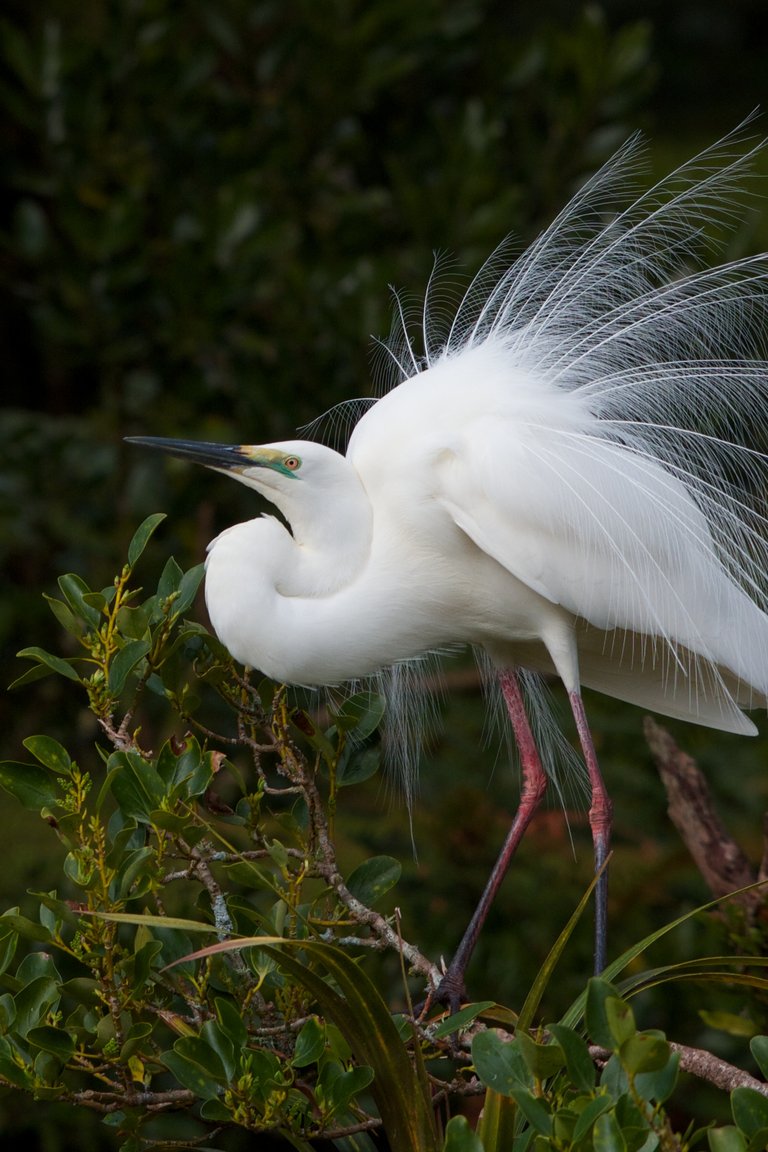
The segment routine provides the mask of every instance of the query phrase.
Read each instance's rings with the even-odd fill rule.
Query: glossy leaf
[[[678,1052],[670,1051],[666,1063],[654,1071],[640,1072],[635,1076],[635,1088],[645,1100],[662,1103],[670,1097],[674,1091],[678,1081],[680,1061]]]
[[[128,641],[116,654],[111,662],[109,669],[108,684],[110,691],[114,696],[119,696],[122,692],[129,676],[134,669],[144,658],[151,649],[151,641],[144,639],[137,639]]]
[[[750,1042],[750,1049],[753,1056],[759,1067],[764,1079],[768,1079],[768,1036],[760,1035],[752,1038]]]
[[[412,1063],[387,1006],[368,976],[349,956],[332,946],[313,940],[294,941],[263,937],[254,937],[243,941],[234,941],[213,945],[185,958],[190,961],[247,947],[257,947],[308,990],[326,1014],[332,1018],[349,1044],[359,1066],[372,1068],[374,1075],[371,1090],[383,1120],[392,1152],[438,1152],[428,1081]],[[310,957],[313,963],[323,967],[333,982],[333,986],[289,951],[293,946]]]
[[[109,756],[108,768],[113,774],[111,778],[111,788],[114,796],[122,811],[124,816],[146,823],[150,821],[152,810],[160,807],[164,794],[163,785],[154,766],[135,753],[118,751]]]
[[[71,609],[66,603],[48,595],[44,594],[44,598],[53,614],[62,628],[69,633],[78,637],[82,635],[83,631],[83,623],[81,619],[73,613]]]
[[[477,1033],[472,1042],[472,1059],[478,1075],[483,1084],[504,1096],[512,1096],[515,1090],[529,1085],[531,1078],[517,1043],[494,1030]]]
[[[70,774],[72,766],[72,761],[67,751],[58,741],[43,735],[27,737],[23,742],[24,746],[38,761],[57,775],[66,776]]]
[[[558,1043],[540,1044],[534,1041],[525,1033],[519,1032],[516,1037],[522,1056],[528,1069],[533,1077],[538,1080],[544,1080],[554,1075],[565,1067],[565,1057],[562,1049]]]
[[[707,1134],[710,1152],[747,1152],[747,1142],[744,1136],[736,1127],[726,1126],[709,1130]]]
[[[485,1152],[483,1143],[478,1135],[470,1126],[465,1116],[458,1115],[451,1118],[446,1126],[444,1143],[442,1152]]]
[[[596,1077],[596,1071],[586,1043],[573,1029],[561,1024],[550,1025],[548,1029],[559,1043],[563,1051],[568,1074],[575,1087],[582,1091],[590,1091],[594,1088]]]
[[[101,620],[101,613],[98,607],[88,601],[87,597],[93,597],[94,594],[81,577],[74,573],[70,573],[59,577],[58,583],[67,603],[75,615],[80,618],[92,629],[97,629]]]
[[[576,1123],[573,1134],[573,1140],[577,1144],[586,1137],[600,1116],[614,1107],[614,1101],[609,1094],[595,1096],[582,1111]]]
[[[0,786],[22,804],[26,809],[39,812],[44,808],[54,808],[60,799],[61,792],[50,772],[36,765],[6,761],[0,763]]]
[[[43,1023],[48,1012],[58,1001],[60,993],[56,982],[49,976],[42,975],[26,984],[15,996],[16,1016],[14,1023],[14,1029],[21,1037],[25,1037],[30,1030]]]
[[[70,680],[79,681],[80,677],[77,672],[68,661],[62,659],[36,646],[23,648],[17,653],[18,657],[34,660],[44,667],[48,671],[61,675]],[[24,676],[14,681],[11,687],[17,687],[28,677]]]
[[[748,1139],[752,1138],[757,1132],[768,1128],[768,1097],[752,1088],[744,1087],[737,1087],[731,1094],[731,1105],[734,1119],[738,1127],[744,1132]]]
[[[621,1060],[625,1068],[630,1075],[653,1072],[665,1068],[670,1054],[670,1048],[665,1039],[646,1032],[641,1032],[632,1036],[622,1044],[619,1054]]]
[[[593,1142],[594,1152],[628,1152],[625,1140],[615,1115],[613,1112],[605,1112],[597,1118],[593,1131]]]
[[[54,1055],[63,1062],[69,1061],[75,1049],[75,1041],[68,1033],[61,1028],[46,1025],[41,1027],[35,1027],[29,1030],[27,1037],[29,1043]]]
[[[611,1047],[615,1049],[620,1047],[636,1033],[636,1027],[633,1013],[631,1007],[624,1001],[617,997],[607,996],[603,1002],[603,1009],[607,1026],[612,1039]]]
[[[440,1039],[458,1032],[465,1028],[479,1016],[494,1006],[495,1001],[484,1001],[468,1004],[458,1012],[449,1016],[435,1028],[433,1034],[436,1039]]]
[[[347,886],[352,894],[365,905],[373,906],[399,881],[402,868],[397,860],[388,856],[378,856],[366,860],[355,869],[348,879]]]
[[[292,1063],[294,1067],[299,1068],[306,1067],[318,1061],[325,1048],[325,1031],[317,1017],[313,1016],[306,1020],[297,1037]]]
[[[165,513],[156,513],[147,517],[139,526],[135,532],[129,544],[127,554],[129,567],[134,567],[147,545],[152,535],[161,522],[166,518]]]
[[[617,990],[609,983],[603,979],[591,978],[587,987],[586,1012],[586,1024],[589,1036],[593,1043],[611,1050],[618,1046],[606,1013],[606,1000],[618,998]]]
[[[339,729],[346,732],[354,732],[356,740],[364,740],[376,730],[381,722],[385,709],[385,702],[383,697],[377,694],[368,692],[359,692],[348,698],[337,711],[332,714],[334,722]]]

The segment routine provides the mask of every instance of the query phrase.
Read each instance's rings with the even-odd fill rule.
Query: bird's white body
[[[474,917],[444,978],[441,995],[457,1006],[466,965],[486,911],[546,787],[546,770],[524,708],[517,669],[558,673],[567,690],[591,786],[590,817],[597,869],[596,970],[605,962],[606,874],[611,810],[580,697],[582,684],[668,715],[735,732],[756,731],[744,710],[768,699],[768,462],[750,441],[763,433],[768,397],[764,331],[768,330],[768,257],[755,257],[696,272],[693,260],[704,225],[727,222],[746,161],[737,131],[633,200],[637,141],[630,141],[573,199],[526,253],[504,266],[498,254],[479,272],[445,334],[434,335],[428,292],[423,321],[424,355],[414,355],[405,321],[388,348],[398,379],[357,422],[345,456],[308,440],[247,447],[155,440],[143,441],[226,472],[265,495],[285,518],[261,517],[225,530],[209,547],[206,599],[214,630],[235,658],[283,682],[328,686],[394,669],[431,652],[466,643],[484,651],[499,671],[498,683],[520,751],[523,779],[520,807]]]
[[[388,393],[357,422],[346,457],[320,445],[297,440],[269,447],[302,458],[299,471],[288,477],[253,469],[254,485],[274,499],[291,525],[291,533],[274,517],[261,517],[228,529],[210,545],[206,584],[209,613],[216,632],[235,657],[283,683],[326,685],[365,677],[390,664],[463,642],[484,648],[495,663],[557,672],[570,690],[582,683],[663,713],[746,734],[755,728],[736,705],[760,702],[768,689],[768,617],[731,578],[717,558],[707,521],[681,482],[654,462],[599,435],[600,429],[580,393],[542,394],[542,382],[509,365],[509,352],[489,341],[456,357],[447,356]]]

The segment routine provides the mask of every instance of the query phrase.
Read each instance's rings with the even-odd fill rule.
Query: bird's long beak
[[[227,445],[208,442],[189,441],[158,437],[125,437],[126,442],[163,451],[171,455],[222,471],[231,471],[254,465],[250,447],[242,445]]]

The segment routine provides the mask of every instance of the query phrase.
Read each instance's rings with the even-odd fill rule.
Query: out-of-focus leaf
[[[32,811],[39,811],[45,808],[54,808],[60,798],[60,791],[50,772],[37,765],[5,761],[0,763],[0,786],[14,797],[26,808]]]
[[[446,1126],[444,1142],[442,1152],[485,1152],[483,1143],[478,1135],[470,1126],[466,1116],[459,1115],[451,1118]]]
[[[364,904],[370,906],[376,904],[384,894],[397,884],[402,870],[400,863],[394,858],[386,856],[377,856],[364,861],[354,870],[348,879],[347,885],[351,893]]]
[[[66,749],[57,741],[45,735],[38,735],[25,738],[23,742],[25,748],[42,764],[51,771],[60,776],[69,776],[72,766],[72,761]]]

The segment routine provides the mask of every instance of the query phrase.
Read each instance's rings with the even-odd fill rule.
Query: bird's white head
[[[214,470],[230,476],[260,493],[280,510],[289,522],[297,539],[318,533],[335,522],[367,535],[370,513],[369,504],[356,472],[346,457],[323,445],[310,441],[297,440],[260,445],[232,445],[151,437],[130,437],[129,442],[160,450],[177,457],[204,465]]]

